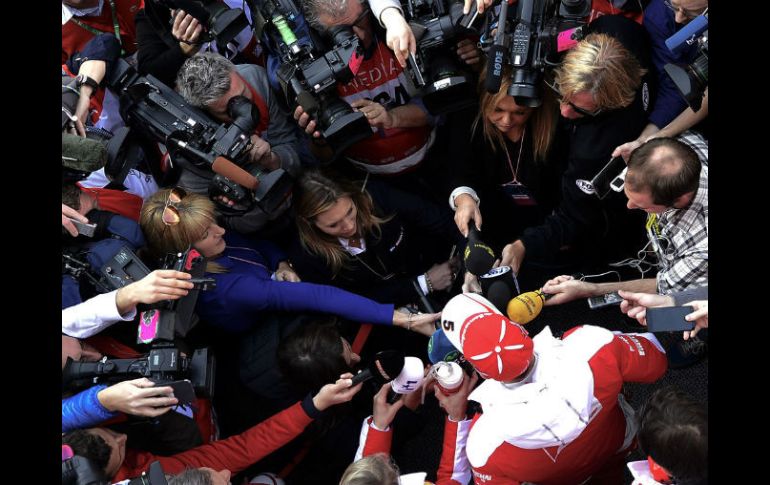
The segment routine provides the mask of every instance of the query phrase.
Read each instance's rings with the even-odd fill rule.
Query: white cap
[[[444,333],[447,338],[458,351],[462,352],[462,345],[460,333],[464,323],[468,320],[475,316],[493,313],[494,314],[503,315],[491,302],[479,294],[473,293],[463,293],[452,298],[444,307],[441,314],[441,323]]]

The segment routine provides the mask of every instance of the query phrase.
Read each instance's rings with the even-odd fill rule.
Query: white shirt
[[[133,320],[136,314],[136,307],[125,315],[121,315],[118,310],[116,300],[117,290],[107,293],[98,295],[77,305],[62,309],[62,333],[77,338],[83,339],[98,333],[117,322]]]

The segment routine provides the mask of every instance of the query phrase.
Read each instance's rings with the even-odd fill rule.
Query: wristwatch
[[[82,85],[86,85],[91,87],[93,91],[92,90],[91,96],[93,96],[99,88],[99,83],[92,78],[84,74],[79,74],[76,78],[76,85],[79,90]]]

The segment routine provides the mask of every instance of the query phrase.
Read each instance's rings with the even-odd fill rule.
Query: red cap
[[[533,350],[533,342],[524,328],[520,325],[499,314],[491,313],[478,313],[464,322],[461,332],[462,350],[466,359],[471,362],[483,377],[503,382],[511,381],[526,371],[532,358]]]

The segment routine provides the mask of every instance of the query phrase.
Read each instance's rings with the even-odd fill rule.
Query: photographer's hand
[[[112,412],[118,411],[133,415],[151,417],[156,417],[169,411],[179,401],[173,395],[173,390],[170,386],[154,387],[155,383],[146,378],[141,378],[115,384],[97,393],[97,398],[102,406]]]
[[[80,222],[84,223],[88,223],[88,219],[83,215],[74,209],[62,203],[62,225],[73,237],[77,237],[79,233],[77,229],[69,218],[73,218]]]
[[[321,132],[316,130],[317,124],[315,120],[311,118],[311,116],[303,110],[302,106],[297,106],[293,114],[293,116],[297,123],[306,133],[314,138],[321,138]]]
[[[457,43],[456,53],[464,62],[477,72],[482,68],[482,52],[472,40],[464,39]]]
[[[495,0],[477,0],[477,11],[480,13],[484,12],[486,9],[494,4]],[[464,0],[464,4],[463,13],[468,14],[470,10],[473,0]],[[517,0],[513,0],[509,3],[515,4]]]
[[[379,103],[366,99],[360,99],[351,103],[351,107],[363,113],[366,117],[370,125],[378,128],[382,128],[386,129],[395,127],[395,121],[392,113]]]
[[[179,9],[177,10],[172,10],[172,15],[174,19],[172,27],[172,36],[179,42],[179,46],[185,56],[190,57],[194,55],[201,47],[198,41],[203,30],[203,26],[192,16],[186,13],[184,10]]]
[[[408,55],[416,53],[416,41],[413,31],[404,18],[402,13],[397,7],[387,7],[380,15],[381,24],[386,28],[386,44],[394,53],[401,67],[405,69]]]
[[[255,134],[250,137],[251,143],[251,148],[249,152],[249,158],[251,162],[257,164],[266,170],[271,171],[280,168],[280,158],[272,152],[271,145],[265,140]]]
[[[184,281],[192,278],[191,274],[172,270],[156,270],[140,280],[119,289],[116,294],[116,305],[120,314],[124,315],[134,310],[138,303],[152,304],[162,300],[175,300],[187,295],[194,286],[190,281]]]

